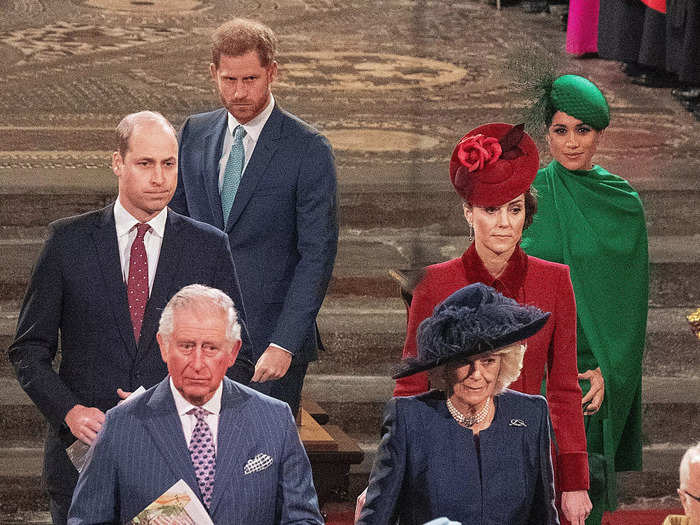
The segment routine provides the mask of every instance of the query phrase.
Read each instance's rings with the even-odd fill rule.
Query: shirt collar
[[[123,206],[118,197],[114,206],[114,214],[116,230],[118,238],[129,233],[133,227],[140,222],[130,214]],[[167,206],[153,218],[147,222],[151,227],[153,233],[162,238],[164,235],[165,225],[167,218]]]
[[[275,102],[273,95],[270,92],[270,99],[267,105],[262,112],[245,124],[241,124],[245,130],[247,135],[256,143],[264,126],[271,114],[274,108]],[[240,123],[228,112],[228,128],[230,135]]]
[[[197,407],[183,397],[174,385],[172,377],[169,377],[170,388],[173,396],[177,412],[179,416],[185,415],[192,409]],[[221,404],[223,388],[223,383],[221,382],[210,400],[201,406],[210,413],[216,415],[218,415],[221,409]]]
[[[463,255],[462,260],[466,278],[469,283],[481,282],[492,287],[504,295],[511,298],[516,298],[519,291],[523,286],[527,272],[528,261],[525,253],[518,245],[509,259],[505,269],[496,280],[487,270],[477,253],[474,242],[468,249]]]

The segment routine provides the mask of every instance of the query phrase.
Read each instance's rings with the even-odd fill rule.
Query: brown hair
[[[129,140],[137,123],[145,121],[152,121],[161,123],[172,131],[174,137],[177,137],[177,133],[172,125],[161,113],[152,111],[140,111],[142,112],[133,113],[126,115],[119,123],[116,128],[116,148],[123,160],[129,150]]]
[[[216,29],[212,35],[211,44],[212,61],[218,69],[221,55],[238,57],[255,50],[263,67],[268,67],[275,59],[277,44],[277,39],[273,31],[267,26],[257,21],[241,18],[236,18],[223,24]]]
[[[523,230],[527,229],[533,222],[538,207],[537,198],[537,191],[532,185],[524,194],[525,219],[524,221]],[[470,202],[463,201],[463,205],[471,209],[473,206]]]
[[[525,203],[525,219],[523,227],[523,230],[527,229],[533,222],[538,207],[537,194],[537,190],[532,186],[524,193]]]

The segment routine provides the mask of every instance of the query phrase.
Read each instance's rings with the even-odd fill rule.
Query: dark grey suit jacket
[[[77,479],[77,472],[65,453],[65,447],[75,440],[64,421],[67,412],[76,404],[97,407],[104,412],[118,403],[117,388],[132,391],[140,386],[151,387],[168,374],[155,338],[161,313],[169,298],[185,285],[199,283],[219,288],[231,296],[243,320],[245,315],[235,269],[226,236],[213,227],[182,216],[169,210],[156,275],[146,310],[138,346],[134,337],[120,263],[113,210],[112,204],[103,209],[56,221],[50,225],[50,235],[35,265],[20,314],[15,340],[10,347],[9,354],[20,384],[50,423],[45,453],[44,479],[50,492],[71,494]],[[235,379],[249,380],[252,371],[247,363],[241,362],[229,370]],[[61,361],[57,374],[51,366],[59,346],[60,335]],[[244,335],[244,344],[250,347],[250,341]]]
[[[224,378],[221,411],[219,415],[215,481],[209,513],[215,524],[275,525],[296,524],[319,525],[324,523],[320,515],[309,462],[300,440],[288,405]],[[181,478],[202,499],[167,377],[162,382],[133,401],[110,410],[78,483],[69,515],[69,524],[122,523],[131,519]],[[263,469],[245,473],[246,464],[262,453],[271,458],[271,464]]]

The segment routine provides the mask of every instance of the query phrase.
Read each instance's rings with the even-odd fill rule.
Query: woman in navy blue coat
[[[550,525],[559,523],[555,506],[547,403],[544,398],[515,392],[505,388],[519,375],[525,348],[520,342],[538,331],[550,315],[534,307],[523,306],[478,282],[455,292],[436,308],[434,314],[420,325],[418,357],[404,361],[396,378],[431,369],[431,383],[439,388],[418,396],[391,399],[386,406],[382,431],[383,436],[372,471],[365,504],[358,522],[363,525],[386,525],[398,522],[402,525],[420,525],[441,516],[466,524],[497,525]]]

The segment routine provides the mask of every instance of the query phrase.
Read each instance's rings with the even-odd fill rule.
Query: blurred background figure
[[[679,472],[680,476],[680,486],[678,492],[684,511],[685,516],[669,515],[665,520],[663,525],[700,525],[700,442],[686,451],[681,461]]]
[[[598,56],[598,20],[600,5],[600,0],[570,0],[567,21],[567,25],[566,52],[580,58],[588,58]]]

